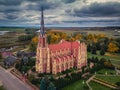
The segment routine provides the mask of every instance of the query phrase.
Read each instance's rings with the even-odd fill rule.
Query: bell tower
[[[44,48],[44,46],[45,48],[47,44],[46,41],[46,37],[44,25],[44,17],[43,8],[41,8],[41,25],[39,38],[39,43],[37,43],[41,45],[40,46]]]
[[[47,37],[45,32],[44,23],[44,17],[43,8],[41,8],[41,26],[39,36],[39,37],[38,41],[39,39],[38,43],[36,57],[36,71],[40,73],[50,73],[50,59],[49,50],[47,42]]]

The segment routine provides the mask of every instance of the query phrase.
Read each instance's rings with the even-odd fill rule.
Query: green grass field
[[[18,37],[22,35],[26,35],[25,32],[10,32],[6,33],[4,35],[0,35],[0,48],[8,47],[21,44],[26,44],[28,42],[18,42]]]
[[[105,69],[103,69],[98,71],[97,70],[96,74],[104,74],[104,76],[107,71],[108,76],[110,74],[111,75],[116,74],[115,70]]]
[[[85,86],[82,84],[83,80],[78,80],[80,81],[77,81],[74,83],[67,86],[60,90],[85,90],[83,87]]]
[[[9,28],[5,27],[5,28],[0,27],[0,31],[11,31],[20,32],[24,32],[25,30],[25,28],[16,28],[15,27],[11,28],[13,27]]]
[[[120,82],[120,76],[112,76],[106,75],[108,76],[95,76],[98,78],[110,83],[111,84],[116,84],[116,82]]]
[[[112,90],[110,88],[106,87],[95,82],[92,81],[88,84],[91,86],[92,90]]]

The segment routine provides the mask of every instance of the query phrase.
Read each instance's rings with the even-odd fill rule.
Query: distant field
[[[20,28],[0,28],[0,30],[5,31],[15,31],[13,32],[8,32],[3,35],[0,35],[0,48],[4,47],[8,47],[21,44],[23,43],[19,42],[18,41],[18,37],[22,35],[25,35],[25,31],[24,30],[26,29]],[[24,45],[26,42],[23,42]]]
[[[101,34],[102,33],[108,36],[109,37],[117,37],[115,38],[120,37],[120,31],[119,33],[113,30],[108,31],[110,30],[103,31],[101,30],[102,31],[98,30],[100,31],[95,30],[97,31],[92,31],[88,30],[87,33],[96,34]]]
[[[120,32],[119,32],[112,30],[57,30],[53,29],[50,31],[55,31],[64,32],[69,34],[70,32],[70,34],[73,33],[80,33],[93,34],[106,34],[106,36],[111,37],[117,38],[120,37]]]
[[[25,28],[0,28],[0,31],[13,31],[20,32],[24,32],[25,30]]]

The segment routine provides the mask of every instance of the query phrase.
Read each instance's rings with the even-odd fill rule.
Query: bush
[[[45,75],[42,73],[38,73],[37,77],[38,76],[39,77],[43,77]]]
[[[120,82],[116,82],[116,85],[119,86],[120,86]]]
[[[34,71],[35,73],[35,67],[34,67],[31,69],[33,73]]]
[[[30,74],[29,76],[28,74],[28,79],[30,82],[35,79],[34,75]]]
[[[31,83],[35,85],[39,85],[40,83],[40,79],[33,79],[32,78]]]

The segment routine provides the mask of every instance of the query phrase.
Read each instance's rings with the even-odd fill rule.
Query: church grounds
[[[112,53],[106,52],[106,54],[102,56],[98,53],[100,52],[98,50],[96,55],[89,52],[87,54],[88,58],[97,57],[99,59],[103,58],[108,59],[110,60],[113,65],[120,68],[120,54],[118,53]]]
[[[112,90],[110,88],[106,87],[95,82],[91,81],[89,84],[93,90]]]
[[[118,76],[114,75],[116,76],[110,75],[109,74],[104,76],[96,75],[97,79],[98,78],[105,81],[111,83],[109,84],[114,84],[114,85],[118,82],[120,82],[120,75]]]
[[[85,88],[87,88],[86,84],[83,84],[83,80],[84,82],[88,79],[84,79],[80,77],[80,79],[75,79],[77,80],[70,84],[69,85],[69,81],[68,83],[67,80],[71,78],[68,76],[64,78],[66,80],[67,86],[66,86],[61,90],[89,90]],[[100,54],[95,55],[88,52],[88,57],[93,57],[91,56],[98,57],[98,59],[102,58],[106,58],[107,60],[110,59],[112,63],[113,64],[119,67],[120,65],[120,54],[113,53],[111,54],[112,53],[107,53],[103,56],[99,55]],[[98,90],[98,87],[104,90],[109,90],[111,89],[107,88],[106,87],[92,81],[91,80],[90,85],[93,89],[94,90]],[[28,78],[31,82],[33,84],[37,85],[39,88],[39,85],[41,80],[40,76],[39,78],[36,76],[29,76]],[[102,69],[97,72],[95,73],[98,74],[105,75],[106,72],[111,75],[115,74],[115,71],[108,69]],[[62,73],[59,73],[58,76],[65,75],[63,74],[67,75],[65,74],[73,72],[76,70],[69,70]],[[96,76],[98,77],[107,81],[107,80],[111,79],[112,82],[112,77],[104,76],[105,77],[101,76]],[[31,68],[29,65],[23,68],[25,71],[28,71],[30,67],[31,69],[32,67]],[[16,49],[15,51],[22,50],[21,47],[20,49]],[[53,82],[52,77],[50,80]],[[117,78],[116,78],[114,82],[116,82]],[[12,40],[14,41],[15,39],[13,38]],[[1,39],[2,40],[3,40],[2,42],[5,40]],[[10,37],[9,40],[11,40]],[[13,43],[17,44],[14,42],[13,42]],[[99,51],[96,52],[99,53]],[[75,77],[77,75],[76,73]],[[47,75],[50,76],[52,75]]]
[[[116,74],[114,70],[108,69],[102,69],[93,74],[97,75],[95,76],[98,78],[105,81],[111,83],[109,84],[115,85],[117,81],[118,83],[120,80],[120,76],[116,76]],[[67,86],[60,90],[89,90],[84,87],[86,84],[83,84],[83,80],[84,82],[85,80],[81,78],[81,80],[75,82]],[[92,89],[93,90],[113,90],[111,88],[107,87],[92,81],[90,81],[89,84]],[[106,74],[107,71],[107,76]]]
[[[50,77],[50,81],[54,83],[56,87],[56,83],[59,83],[57,84],[61,86],[59,86],[57,86],[61,88],[62,87],[63,90],[79,90],[81,87],[81,90],[85,90],[85,88],[89,88],[85,85],[87,84],[80,85],[84,82],[83,81],[85,82],[90,76],[87,76],[87,79],[84,79],[81,77],[82,75],[83,74],[87,72],[89,72],[84,70],[84,72],[80,73],[78,73],[74,74],[72,78],[73,78],[73,80],[72,82],[71,76],[68,75],[68,73],[73,73],[78,70],[73,69],[69,69],[71,70],[68,70],[62,73],[58,74],[58,80],[60,76],[64,75],[66,76],[57,81],[54,80],[52,75],[48,74],[45,75]],[[44,74],[39,74],[39,78],[38,76],[31,75],[29,74],[28,78],[30,82],[38,87],[39,87],[41,79],[41,77],[44,77]],[[94,71],[94,68],[97,68],[95,67],[94,66],[92,71],[91,69],[90,72],[94,74],[95,71],[98,71],[97,74],[105,74],[107,70],[107,73],[112,75],[115,74],[115,71],[110,69],[106,69],[102,68],[101,70],[96,70]],[[72,87],[76,87],[76,89],[69,89]],[[25,72],[28,66],[29,67],[28,65],[25,70],[25,68],[24,67]],[[33,73],[35,73],[34,70],[33,71],[32,69]],[[105,89],[103,90],[108,90],[106,89]],[[81,83],[78,82],[83,82]],[[34,66],[33,64],[32,66]],[[101,86],[100,84],[99,86]],[[61,90],[60,88],[59,90]]]
[[[87,85],[82,83],[83,81],[84,80],[80,80],[78,81],[77,81],[74,83],[67,86],[60,90],[88,90],[90,89],[86,89],[85,85],[86,86]],[[92,81],[89,83],[92,89],[95,90],[110,90],[110,88],[108,88],[99,84]]]

